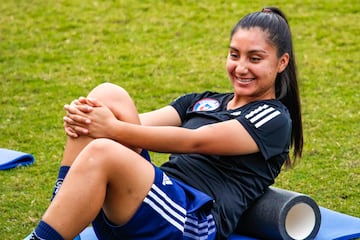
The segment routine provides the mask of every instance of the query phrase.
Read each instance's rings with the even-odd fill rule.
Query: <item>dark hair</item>
[[[296,63],[293,48],[291,32],[286,17],[282,11],[275,7],[265,7],[262,11],[249,14],[244,17],[236,24],[231,33],[231,37],[240,29],[248,29],[254,27],[258,27],[268,34],[268,38],[267,41],[276,48],[278,57],[280,57],[285,53],[289,53],[289,62],[285,70],[277,75],[275,83],[276,94],[276,98],[282,102],[289,110],[292,121],[291,148],[293,146],[293,156],[295,161],[297,157],[301,158],[303,146],[303,134],[301,114],[301,106],[299,93]],[[289,158],[286,162],[287,166],[291,166],[292,162]]]

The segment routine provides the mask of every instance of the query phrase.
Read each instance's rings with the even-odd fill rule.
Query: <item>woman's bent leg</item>
[[[111,109],[116,118],[122,121],[131,122],[131,123],[140,124],[140,122],[137,110],[133,101],[125,90],[119,86],[109,83],[103,83],[94,88],[88,95],[89,98],[93,98],[97,99],[103,103]],[[53,193],[52,198],[53,199],[62,185],[62,183],[65,178],[70,167],[83,148],[89,144],[92,140],[94,139],[86,136],[81,136],[77,138],[68,137],[66,143],[61,164],[57,180],[56,181]],[[135,151],[140,152],[140,149],[134,149]]]
[[[116,118],[122,121],[131,123],[140,124],[139,116],[137,110],[133,101],[127,92],[122,88],[114,84],[108,83],[103,83],[94,88],[88,95],[89,98],[93,98],[98,100],[106,105],[112,111]],[[71,165],[80,152],[89,142],[93,140],[92,138],[86,136],[82,136],[78,138],[72,138],[68,137],[61,165],[71,166]]]
[[[111,140],[103,139],[97,139],[88,144],[79,155],[73,165],[57,196],[51,204],[43,217],[43,221],[51,226],[66,239],[71,239],[83,230],[95,217],[102,207],[109,220],[115,224],[120,225],[126,223],[133,215],[144,199],[152,185],[154,178],[154,168],[149,162],[133,151]]]

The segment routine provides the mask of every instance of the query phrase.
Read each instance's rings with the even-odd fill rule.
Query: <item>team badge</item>
[[[217,100],[209,98],[204,98],[195,103],[195,105],[193,107],[193,111],[211,111],[216,109],[220,106],[220,102]]]

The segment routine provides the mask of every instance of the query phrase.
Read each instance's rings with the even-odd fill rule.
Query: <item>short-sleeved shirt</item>
[[[288,157],[291,135],[291,119],[287,109],[279,100],[263,100],[253,102],[236,109],[227,110],[227,104],[233,97],[233,93],[225,93],[205,92],[188,94],[180,97],[170,104],[177,110],[182,122],[182,128],[195,129],[205,125],[236,119],[248,132],[257,144],[260,150],[258,153],[243,155],[227,156],[199,154],[171,154],[169,161],[162,165],[161,169],[169,175],[211,196],[214,200],[212,211],[217,227],[219,240],[227,237],[234,231],[241,215],[255,199],[262,195],[269,185],[273,184],[275,178],[279,173],[283,164]]]

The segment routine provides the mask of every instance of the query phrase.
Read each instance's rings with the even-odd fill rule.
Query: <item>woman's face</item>
[[[239,29],[232,37],[230,44],[229,52],[226,66],[229,77],[234,88],[235,97],[248,98],[249,100],[274,99],[275,97],[275,81],[277,74],[283,71],[287,66],[289,59],[289,55],[286,53],[278,59],[277,54],[277,49],[272,45],[267,42],[267,33],[257,27],[255,27],[248,29]]]

